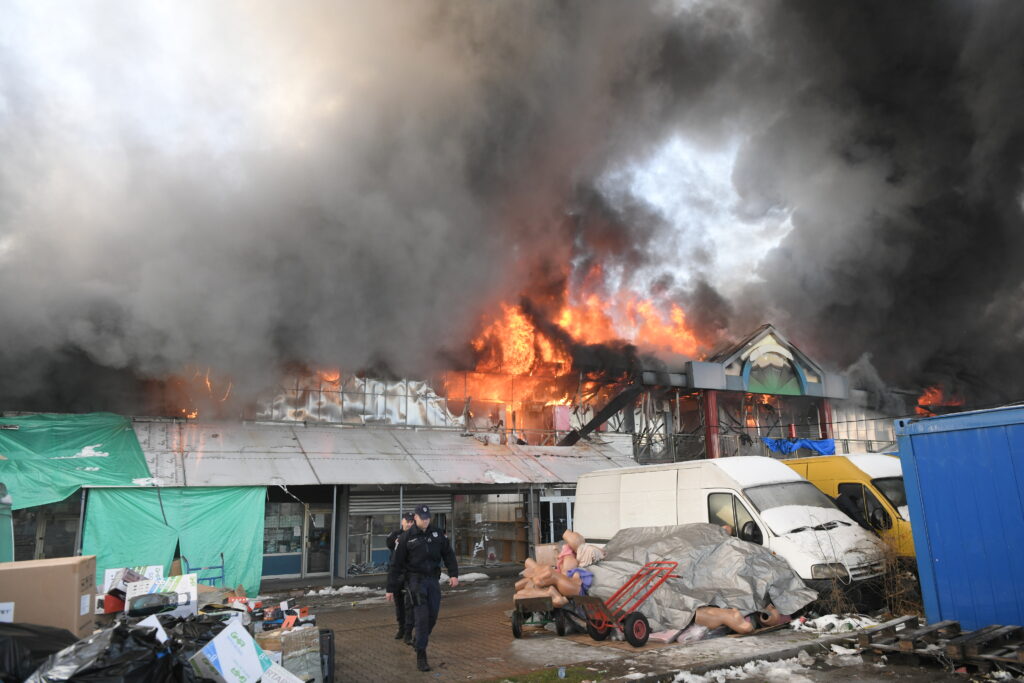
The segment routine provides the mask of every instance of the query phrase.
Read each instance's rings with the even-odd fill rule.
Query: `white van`
[[[574,529],[593,543],[606,542],[622,528],[702,523],[719,524],[736,537],[766,546],[789,563],[809,586],[826,593],[836,579],[844,585],[880,575],[884,566],[879,540],[838,509],[820,490],[781,462],[763,456],[737,456],[707,460],[595,471],[581,476],[576,487]]]

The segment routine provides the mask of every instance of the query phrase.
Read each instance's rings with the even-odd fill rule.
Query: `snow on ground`
[[[487,580],[491,579],[488,575],[477,572],[478,573],[461,574],[458,578],[461,583],[470,583],[476,581]],[[446,573],[442,573],[439,580],[443,583],[448,581],[449,577]]]
[[[305,596],[317,596],[359,594],[364,593],[381,592],[377,589],[360,586],[342,586],[334,588],[328,587],[318,590],[310,590]]]
[[[811,683],[811,679],[800,675],[815,663],[815,658],[805,652],[800,652],[799,656],[789,659],[772,662],[757,660],[748,662],[744,665],[710,671],[702,675],[680,672],[674,679],[674,683],[722,683],[728,680],[736,680],[749,679],[774,683]]]

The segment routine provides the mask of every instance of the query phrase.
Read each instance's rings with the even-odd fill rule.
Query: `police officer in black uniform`
[[[453,551],[445,534],[430,524],[431,514],[428,505],[418,505],[414,512],[414,526],[398,538],[391,562],[387,586],[387,598],[391,601],[404,582],[413,606],[415,629],[415,647],[417,655],[417,666],[420,671],[430,671],[426,655],[429,635],[437,621],[441,599],[439,581],[442,561],[446,566],[452,587],[458,586],[458,565]]]
[[[413,618],[404,586],[399,586],[394,595],[395,610],[398,627],[395,639],[404,639],[407,644],[412,644]],[[414,517],[412,513],[406,513],[401,516],[400,523],[401,528],[393,531],[387,536],[386,541],[389,552],[389,559],[393,557],[397,539],[414,525]]]

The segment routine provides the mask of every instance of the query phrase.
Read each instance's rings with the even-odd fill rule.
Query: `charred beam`
[[[587,423],[579,429],[574,429],[564,436],[556,445],[561,446],[571,446],[595,430],[613,415],[635,399],[645,388],[639,385],[631,385],[618,394]]]

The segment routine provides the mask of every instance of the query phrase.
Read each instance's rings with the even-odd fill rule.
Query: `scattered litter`
[[[791,622],[790,626],[793,630],[800,631],[822,633],[833,633],[854,631],[877,626],[879,622],[869,617],[858,615],[848,615],[840,616],[832,614],[809,620],[801,618]]]
[[[837,644],[831,644],[832,653],[827,657],[826,662],[828,665],[836,667],[855,666],[862,665],[864,661],[859,649],[843,647]]]
[[[832,652],[837,655],[852,655],[859,654],[860,650],[856,648],[847,648],[837,644],[832,644],[831,647]]]

